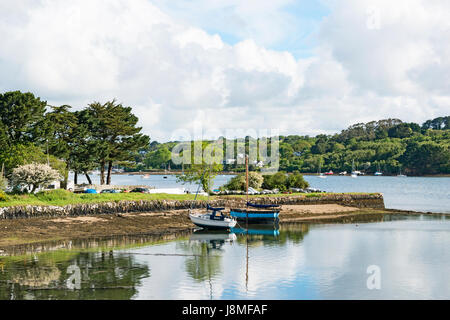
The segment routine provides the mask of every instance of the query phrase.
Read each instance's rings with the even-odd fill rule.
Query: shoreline
[[[86,239],[93,238],[106,239],[121,236],[144,236],[161,237],[184,232],[190,232],[198,228],[191,223],[186,209],[158,212],[143,212],[89,215],[83,216],[51,217],[41,217],[10,219],[0,220],[0,256],[6,252],[12,251],[19,246],[31,246],[48,242]],[[358,223],[379,221],[386,215],[421,215],[425,214],[442,215],[440,214],[388,209],[362,208],[332,204],[312,204],[308,205],[289,205],[283,206],[283,210],[280,214],[280,229],[293,223]]]
[[[172,171],[168,172],[160,171],[142,171],[140,172],[132,172],[112,173],[112,175],[162,175],[166,176],[173,175],[178,175],[182,173],[182,171]],[[450,177],[450,174],[434,174],[432,175],[409,175],[406,177]],[[216,175],[237,175],[244,172],[223,171],[225,172],[220,172]],[[316,176],[319,174],[315,173],[301,173],[302,175],[307,176]],[[396,174],[391,175],[383,174],[382,177],[396,177]],[[362,177],[376,177],[375,175],[371,174],[366,174]],[[350,174],[344,175],[334,174],[330,176],[345,176],[350,177]]]

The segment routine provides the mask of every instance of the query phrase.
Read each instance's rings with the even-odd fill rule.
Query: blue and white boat
[[[269,205],[263,204],[255,204],[247,201],[247,208],[230,208],[230,216],[238,220],[243,221],[247,221],[247,218],[249,223],[263,223],[272,222],[278,220],[281,208],[279,205],[267,204]]]

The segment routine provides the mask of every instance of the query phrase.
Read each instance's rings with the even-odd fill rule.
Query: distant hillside
[[[315,137],[293,135],[285,136],[280,136],[280,170],[288,172],[298,171],[306,173],[317,172],[320,164],[322,172],[331,170],[337,172],[345,171],[351,172],[353,160],[356,168],[369,174],[374,173],[378,168],[385,174],[396,174],[400,172],[412,175],[439,174],[450,174],[450,116],[425,121],[422,125],[414,123],[406,123],[398,119],[389,119],[355,124],[337,134],[331,135],[319,135]],[[163,169],[169,165],[173,169],[182,169],[170,162],[170,150],[178,143],[174,142],[164,143],[152,142],[147,149],[143,150],[135,156],[138,170],[155,169]],[[242,165],[224,164],[224,170],[240,171],[244,169]],[[258,170],[253,165],[252,170]]]

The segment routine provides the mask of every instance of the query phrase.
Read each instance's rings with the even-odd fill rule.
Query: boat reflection
[[[231,232],[206,230],[203,229],[201,230],[194,231],[191,235],[189,239],[190,244],[198,243],[201,244],[207,244],[209,248],[216,249],[220,249],[225,243],[229,243],[237,240],[236,234]]]
[[[280,235],[279,226],[278,224],[270,225],[265,224],[257,225],[252,224],[249,229],[241,228],[231,228],[231,232],[236,233],[234,234],[254,235],[271,236],[276,237]]]

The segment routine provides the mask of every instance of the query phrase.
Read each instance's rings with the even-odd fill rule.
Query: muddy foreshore
[[[182,232],[190,232],[195,228],[188,216],[190,207],[200,210],[206,207],[206,201],[159,201],[124,201],[109,203],[72,205],[63,207],[28,206],[0,208],[0,253],[13,246],[73,239],[101,238],[130,235],[142,235],[159,237]],[[416,212],[384,209],[383,194],[323,194],[316,196],[299,196],[263,197],[251,199],[258,203],[281,204],[280,225],[292,223],[347,223],[380,220],[385,214],[425,214]],[[223,206],[228,208],[245,204],[245,197],[218,197],[208,202],[214,206]]]
[[[191,222],[188,216],[188,210],[183,209],[161,212],[146,212],[90,215],[71,217],[36,217],[25,219],[6,219],[0,220],[0,253],[13,246],[62,240],[109,237],[127,235],[165,236],[176,233],[192,231],[195,227]],[[292,223],[347,223],[380,220],[384,214],[405,214],[405,212],[399,212],[381,209],[349,207],[336,204],[317,204],[313,205],[285,205],[280,215],[280,225]],[[415,214],[411,212],[407,214]]]

